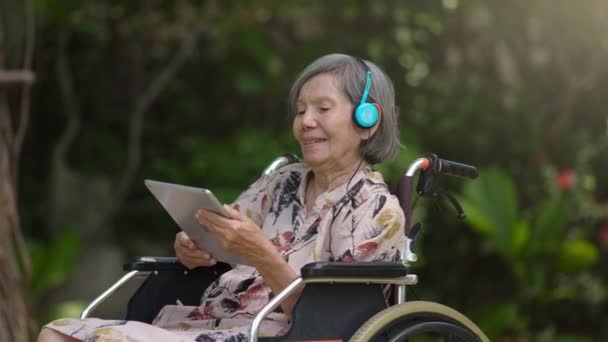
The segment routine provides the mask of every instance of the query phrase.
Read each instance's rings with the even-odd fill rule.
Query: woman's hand
[[[201,266],[212,266],[216,264],[216,261],[211,254],[197,247],[193,241],[183,232],[179,232],[176,236],[174,244],[175,253],[177,257],[183,265],[190,269]]]
[[[227,251],[233,253],[238,254],[244,257],[253,265],[261,263],[271,254],[279,254],[274,246],[265,236],[258,225],[246,216],[242,214],[228,205],[224,205],[224,209],[228,217],[224,217],[213,212],[203,209],[197,210],[196,217],[199,223],[206,226],[219,242],[222,248]]]
[[[196,217],[199,223],[207,226],[209,230],[217,239],[225,250],[241,255],[257,270],[274,294],[278,294],[290,284],[298,275],[285,260],[273,244],[266,237],[258,225],[246,216],[231,207],[224,205],[227,218],[203,209],[197,210]],[[281,307],[290,319],[292,307],[299,295],[298,291],[282,302]]]

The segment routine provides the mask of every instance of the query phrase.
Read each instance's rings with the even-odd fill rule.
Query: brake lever
[[[459,220],[463,220],[467,217],[466,216],[462,207],[451,193],[442,189],[439,189],[439,193],[447,198],[452,205],[458,213],[457,217]]]
[[[410,247],[411,251],[415,253],[416,245],[418,240],[418,236],[422,228],[422,224],[419,222],[414,225],[410,231],[409,236],[412,241]]]
[[[422,186],[426,188],[419,195],[430,198],[433,202],[436,207],[441,208],[438,206],[437,199],[441,196],[445,196],[452,205],[457,212],[457,217],[459,220],[463,220],[467,217],[461,205],[451,193],[437,186],[428,186],[433,183],[427,183]]]

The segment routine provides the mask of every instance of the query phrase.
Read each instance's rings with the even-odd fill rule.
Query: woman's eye
[[[322,112],[326,112],[330,110],[330,108],[328,107],[321,107],[320,110]]]

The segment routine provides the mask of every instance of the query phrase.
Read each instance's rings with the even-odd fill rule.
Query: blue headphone
[[[379,115],[378,110],[375,104],[369,103],[368,104],[367,99],[372,82],[371,77],[371,71],[367,65],[362,59],[355,57],[364,67],[366,72],[366,82],[364,90],[359,105],[355,109],[353,113],[353,119],[357,126],[363,128],[368,129],[372,127],[377,123]]]

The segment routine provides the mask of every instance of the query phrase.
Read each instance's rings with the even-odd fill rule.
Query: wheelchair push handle
[[[429,170],[436,174],[443,174],[472,179],[477,178],[479,174],[477,168],[473,166],[440,158],[433,154],[428,155],[428,156],[418,159],[411,164],[406,174],[406,176],[412,177],[418,170],[425,171]]]
[[[473,179],[477,178],[479,174],[477,168],[473,166],[438,158],[436,158],[436,162],[433,164],[432,160],[430,163],[435,169],[435,172],[444,174],[466,178]],[[435,157],[437,156],[431,155]]]
[[[406,218],[405,231],[407,237],[411,232],[412,194],[414,190],[413,179],[417,172],[421,172],[421,179],[416,190],[419,195],[429,195],[436,196],[437,194],[434,184],[434,175],[442,174],[461,177],[465,178],[474,179],[478,177],[478,171],[476,167],[469,165],[440,158],[434,154],[429,154],[412,162],[409,166],[405,174],[400,178],[397,190],[397,196]],[[461,208],[452,196],[445,192],[443,192],[457,208],[461,213]],[[459,215],[464,217],[463,212]]]

